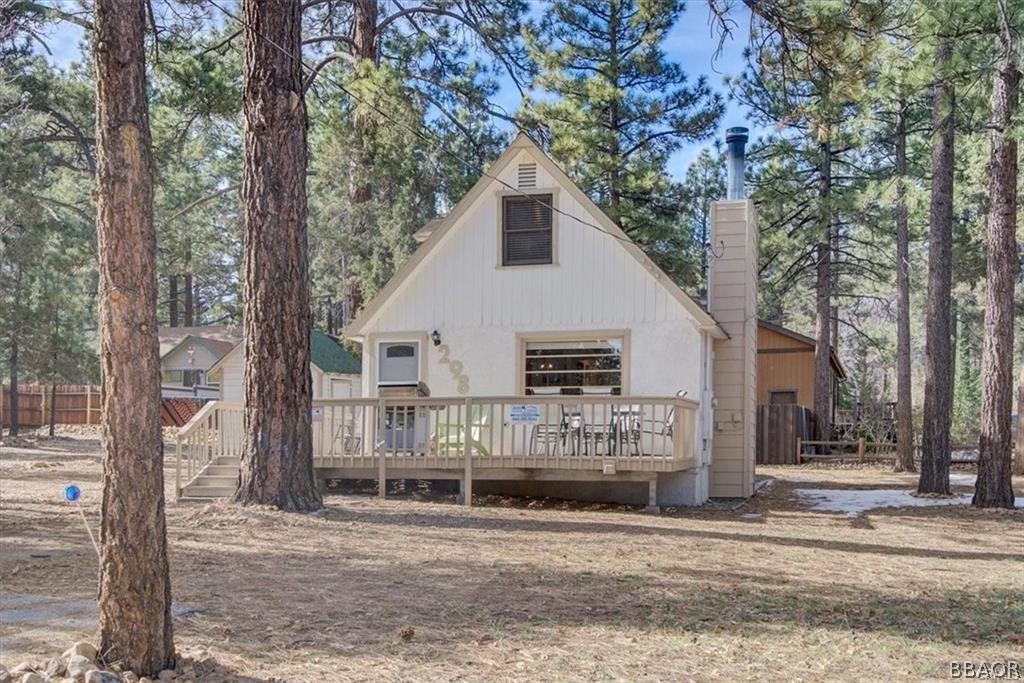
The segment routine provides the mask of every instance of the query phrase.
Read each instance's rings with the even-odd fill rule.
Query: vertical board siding
[[[682,390],[700,397],[700,364],[703,336],[694,317],[665,290],[665,284],[630,255],[617,238],[596,227],[600,222],[564,189],[552,186],[553,178],[538,164],[537,186],[530,193],[553,192],[556,207],[593,225],[585,225],[566,215],[554,214],[556,238],[555,265],[500,267],[498,206],[505,187],[495,181],[472,204],[364,329],[363,333],[384,336],[388,333],[439,331],[452,359],[461,362],[470,381],[470,395],[483,393],[509,395],[515,392],[517,356],[516,333],[610,330],[631,330],[630,391],[635,394],[670,395]],[[429,344],[426,381],[433,395],[455,395],[455,385],[433,346]],[[534,160],[526,149],[503,170],[501,179],[514,187],[518,164]],[[364,378],[364,395],[370,395],[377,378]]]
[[[712,204],[712,243],[724,245],[722,253],[711,260],[709,290],[710,310],[731,338],[716,343],[713,376],[714,393],[718,403],[714,410],[713,456],[710,475],[711,495],[727,497],[748,496],[752,494],[755,453],[756,419],[756,336],[756,251],[757,229],[752,204],[748,201],[725,201]],[[735,285],[741,285],[739,293]]]
[[[55,424],[100,424],[100,387],[85,385],[57,385],[53,402]],[[19,427],[28,428],[40,427],[49,424],[50,402],[50,386],[37,384],[27,385],[19,384],[17,388],[19,403],[18,417]],[[10,402],[11,398],[11,387],[7,385],[0,385],[0,427],[10,426],[11,422]]]
[[[796,439],[807,440],[811,438],[812,414],[808,408],[797,405],[759,405],[757,411],[757,464],[796,464]]]

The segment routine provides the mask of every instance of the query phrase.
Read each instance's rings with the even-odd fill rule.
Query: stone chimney
[[[712,461],[710,471],[710,495],[716,497],[747,497],[753,494],[755,453],[756,401],[757,270],[758,266],[757,221],[753,203],[743,197],[743,146],[747,140],[746,129],[732,128],[726,133],[729,146],[729,198],[712,204],[710,249],[708,275],[708,308],[730,339],[715,341],[712,379],[714,392]]]

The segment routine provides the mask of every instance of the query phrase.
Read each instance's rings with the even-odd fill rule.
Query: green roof
[[[311,335],[311,362],[326,373],[347,374],[361,374],[361,365],[360,360],[356,358],[331,337],[323,332],[312,330]]]

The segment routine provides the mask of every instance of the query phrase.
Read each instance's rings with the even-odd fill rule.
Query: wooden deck
[[[374,478],[383,483],[389,478],[459,479],[470,501],[473,480],[654,481],[658,473],[688,469],[696,465],[696,402],[677,397],[597,396],[531,396],[513,397],[348,399],[314,400],[312,413],[314,464],[319,478]],[[242,405],[217,401],[206,405],[177,435],[176,488],[179,496],[218,497],[232,493],[242,446]]]

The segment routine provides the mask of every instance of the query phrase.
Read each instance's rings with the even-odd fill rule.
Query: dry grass
[[[907,486],[912,479],[879,469],[767,468],[758,472],[778,479],[767,493],[738,508],[650,517],[627,509],[594,510],[487,506],[467,509],[440,503],[332,495],[322,516],[299,516],[221,504],[168,503],[175,603],[185,609],[176,619],[178,649],[197,660],[197,679],[528,681],[542,680],[824,680],[947,679],[950,661],[1024,659],[1024,512],[982,512],[962,507],[878,511],[854,520],[804,509],[788,493],[793,487]],[[60,499],[61,486],[72,480],[83,485],[86,509],[96,523],[99,463],[97,442],[79,437],[5,449],[0,464],[0,596],[0,657],[7,666],[57,653],[93,629],[96,566],[91,545],[76,515]]]

